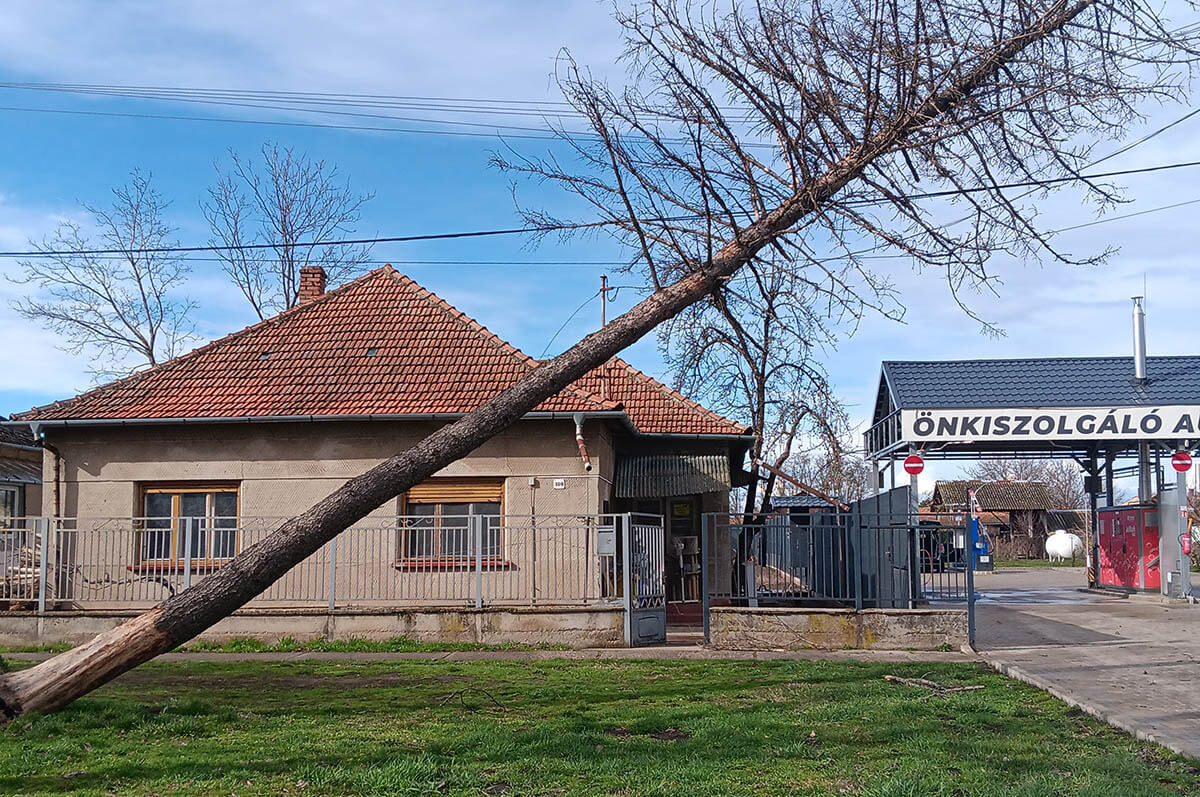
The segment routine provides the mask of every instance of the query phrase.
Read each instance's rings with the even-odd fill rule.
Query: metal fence
[[[707,515],[704,524],[706,594],[709,603],[761,607],[797,605],[863,608],[912,608],[935,603],[968,601],[973,581],[967,562],[966,528],[934,517],[915,524],[891,514],[840,513],[831,511],[807,514],[773,514],[747,521],[740,515]]]
[[[425,515],[365,520],[338,535],[267,588],[249,605],[295,607],[553,605],[619,604],[623,599],[623,571],[618,540],[626,527],[642,535],[662,527],[661,517],[617,515],[524,516],[472,515],[437,517]],[[36,607],[40,610],[148,607],[181,592],[221,568],[236,555],[261,541],[285,521],[281,518],[30,518],[10,520],[0,530],[0,605]],[[653,589],[651,577],[636,577],[639,592]]]

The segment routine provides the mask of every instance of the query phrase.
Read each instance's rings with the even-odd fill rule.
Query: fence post
[[[967,559],[966,578],[968,608],[968,643],[970,648],[975,649],[976,634],[974,577],[975,559],[975,540],[978,535],[978,519],[972,515],[969,523],[967,545],[969,552]]]
[[[183,517],[184,553],[184,590],[190,588],[192,579],[192,563],[193,525],[196,519],[191,517]]]
[[[702,518],[700,548],[701,556],[701,589],[703,636],[705,644],[710,643],[710,618],[709,573],[709,535],[712,528],[714,517],[710,514],[703,514]]]
[[[483,549],[483,527],[487,517],[480,515],[471,515],[470,517],[473,528],[475,559],[475,606],[478,610],[483,607],[482,590],[483,586],[482,571]]]
[[[623,594],[625,610],[624,625],[626,643],[631,646],[633,641],[632,612],[634,608],[631,551],[631,542],[632,526],[630,513],[620,516],[623,520],[621,534],[622,543],[623,583]]]
[[[336,604],[336,568],[338,535],[333,538],[329,544],[328,592],[328,608],[330,612],[334,611]]]
[[[744,574],[746,587],[747,603],[748,607],[753,608],[758,608],[757,589],[756,568],[755,561],[748,561],[744,563]]]
[[[39,565],[38,606],[38,614],[45,614],[47,591],[47,578],[49,551],[49,540],[50,518],[41,518],[38,520],[41,549],[41,553]]]

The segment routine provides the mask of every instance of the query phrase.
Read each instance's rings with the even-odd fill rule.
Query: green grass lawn
[[[352,639],[333,641],[318,640],[300,641],[290,638],[285,638],[273,644],[250,638],[236,638],[223,643],[203,642],[193,642],[179,648],[182,652],[228,653],[291,652],[422,652],[426,653],[472,651],[564,650],[567,646],[543,644],[533,645],[513,643],[494,645],[466,642],[423,642],[404,637],[395,637],[390,639],[378,641],[361,639]],[[43,645],[13,646],[0,646],[0,653],[56,653],[71,649],[72,645],[64,643]]]
[[[1053,562],[1048,559],[998,560],[994,562],[995,569],[1014,568],[1040,568],[1063,567],[1084,567],[1087,563],[1082,557],[1074,561],[1069,560]]]
[[[1066,795],[1137,795],[1194,794],[1200,791],[1200,766],[1118,732],[1042,693],[971,664],[886,665],[820,662],[556,661],[205,663],[150,664],[53,715],[21,719],[0,733],[0,793],[178,794],[659,794]],[[985,684],[985,689],[936,698],[921,689],[884,682],[887,673],[931,678],[946,684]]]

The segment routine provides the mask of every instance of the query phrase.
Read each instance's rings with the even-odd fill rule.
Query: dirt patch
[[[651,738],[662,741],[667,741],[678,742],[685,741],[691,738],[691,734],[685,731],[673,728],[669,728],[662,731],[651,734]]]

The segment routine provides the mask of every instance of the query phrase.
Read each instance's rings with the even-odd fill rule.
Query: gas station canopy
[[[1190,450],[1200,439],[1200,356],[1163,356],[1145,358],[1145,378],[1135,375],[1135,357],[1096,357],[884,362],[871,426],[865,434],[866,453],[874,459],[891,459],[919,449],[926,458],[953,459],[991,457],[1060,457],[1081,460],[1099,457],[1108,461],[1138,455],[1138,442],[1157,441],[1165,448]]]

